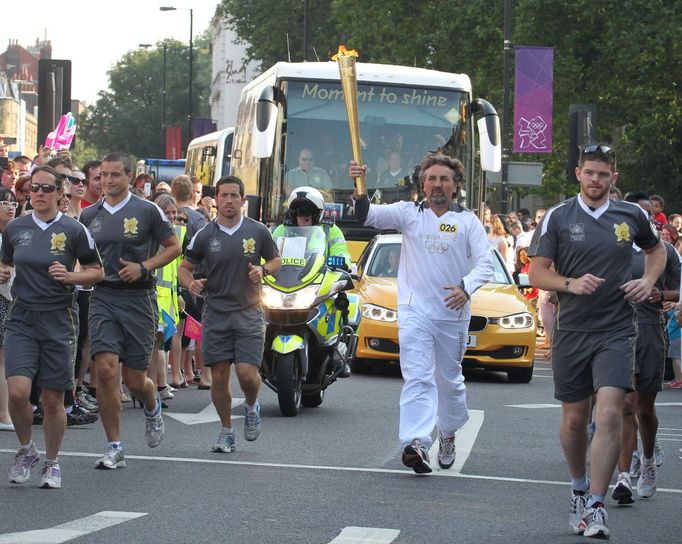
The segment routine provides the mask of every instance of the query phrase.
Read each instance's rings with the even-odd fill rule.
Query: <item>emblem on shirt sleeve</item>
[[[255,253],[256,247],[256,243],[254,239],[252,238],[248,238],[250,239],[243,239],[242,242],[243,242],[244,254],[251,254]]]
[[[629,227],[627,223],[624,222],[620,224],[614,224],[614,230],[617,238],[616,242],[628,242],[631,240]]]
[[[134,217],[130,219],[124,217],[123,223],[124,231],[124,235],[138,235],[138,219]]]
[[[56,253],[64,253],[65,249],[66,236],[64,232],[59,233],[53,233],[51,236],[51,253],[55,254]]]

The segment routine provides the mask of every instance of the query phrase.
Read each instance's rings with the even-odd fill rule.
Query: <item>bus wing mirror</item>
[[[477,121],[477,125],[479,134],[480,154],[481,167],[484,171],[497,172],[501,171],[501,142],[499,117],[494,107],[486,100],[477,97],[472,104],[472,113],[481,113],[482,117]]]
[[[276,96],[276,89],[270,86],[263,89],[256,105],[256,114],[252,131],[252,154],[257,158],[266,158],[271,156],[275,137],[275,132],[278,110]]]

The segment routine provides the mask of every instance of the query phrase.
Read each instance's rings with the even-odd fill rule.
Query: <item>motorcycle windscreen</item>
[[[326,236],[323,228],[319,226],[313,226],[299,227],[280,225],[272,232],[282,260],[281,268],[274,276],[275,282],[272,282],[282,288],[289,288],[302,287],[314,280],[326,262]]]

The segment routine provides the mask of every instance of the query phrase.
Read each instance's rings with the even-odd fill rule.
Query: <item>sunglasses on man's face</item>
[[[57,190],[59,188],[55,185],[51,184],[42,184],[33,184],[29,185],[29,191],[36,194],[40,190],[46,194],[51,193]]]
[[[186,217],[180,216],[176,216],[175,219],[176,222],[180,222],[186,224],[188,223],[188,219]]]

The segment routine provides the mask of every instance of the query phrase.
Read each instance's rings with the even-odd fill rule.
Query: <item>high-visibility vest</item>
[[[177,325],[180,321],[179,314],[178,289],[178,267],[182,260],[181,255],[162,268],[155,270],[156,282],[157,306],[158,306],[160,323],[163,323],[162,309],[172,317]],[[175,225],[176,233],[182,246],[187,230],[185,226]]]

